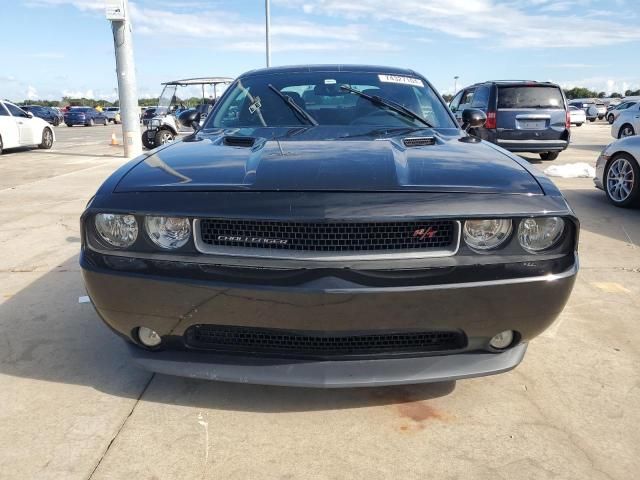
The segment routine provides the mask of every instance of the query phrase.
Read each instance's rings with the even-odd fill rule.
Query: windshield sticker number
[[[256,111],[257,110],[261,108],[261,102],[260,97],[256,96],[254,99],[253,104],[252,102],[249,106],[249,112],[250,114],[254,114]]]
[[[422,87],[424,86],[422,80],[416,78],[410,77],[401,76],[393,75],[383,75],[381,74],[377,76],[381,82],[389,83],[393,83],[407,85]]]
[[[332,85],[337,83],[338,82],[334,79],[325,79],[324,82],[324,84],[328,85]]]

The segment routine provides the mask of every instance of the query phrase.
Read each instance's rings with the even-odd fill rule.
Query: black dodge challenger
[[[467,134],[465,128],[483,123],[483,112],[466,110],[461,129],[438,93],[422,75],[410,70],[383,67],[334,65],[273,68],[244,73],[228,88],[199,131],[181,141],[152,150],[120,168],[102,185],[83,212],[81,266],[88,293],[102,320],[130,344],[133,357],[144,368],[169,374],[236,382],[323,387],[367,386],[442,381],[500,373],[516,367],[523,358],[528,342],[546,329],[561,312],[571,292],[578,268],[578,219],[554,184],[519,157]]]

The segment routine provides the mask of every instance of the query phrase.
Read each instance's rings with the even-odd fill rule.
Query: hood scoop
[[[253,147],[257,139],[253,137],[241,136],[225,136],[222,143],[227,146],[242,147],[249,148]]]
[[[415,147],[428,146],[435,145],[436,142],[435,137],[429,136],[425,136],[423,137],[409,137],[403,138],[402,142],[405,147]]]

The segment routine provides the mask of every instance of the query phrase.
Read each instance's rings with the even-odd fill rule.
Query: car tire
[[[66,126],[70,128],[74,126],[68,123],[66,123]]]
[[[626,137],[635,135],[635,131],[632,125],[630,124],[624,124],[620,129],[618,135],[618,139],[624,138]]]
[[[608,199],[613,205],[624,208],[640,206],[640,167],[636,159],[627,153],[620,153],[613,156],[607,165],[603,177],[604,189]],[[620,187],[624,184],[629,185],[628,192]]]
[[[173,142],[175,139],[175,135],[170,130],[162,129],[157,132],[155,136],[154,143],[157,146],[163,145],[167,143]]]
[[[38,146],[38,148],[43,149],[51,149],[54,143],[52,130],[49,128],[45,128],[43,131],[42,136],[42,140],[41,142]]]
[[[92,127],[95,125],[95,121],[92,119],[90,119],[87,123],[86,127],[87,126]]]
[[[594,119],[590,119],[588,120],[592,123],[596,121],[596,118],[592,118]]]
[[[555,160],[558,156],[560,152],[544,152],[539,154],[542,161],[543,160]]]
[[[155,148],[155,144],[149,139],[147,134],[146,131],[142,133],[142,143],[144,147],[148,149],[152,149]]]
[[[607,120],[609,124],[613,124],[615,120],[614,116],[611,114],[607,116]]]
[[[108,119],[104,119],[103,126],[107,126],[109,125],[109,121]]]
[[[581,127],[582,125],[582,123],[576,123],[575,126],[577,127]]]
[[[0,137],[0,155],[4,154],[3,153],[3,146],[2,137]]]
[[[52,122],[54,127],[55,127],[59,126],[60,122],[59,118],[55,117]]]

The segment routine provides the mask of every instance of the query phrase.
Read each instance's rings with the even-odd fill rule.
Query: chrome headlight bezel
[[[567,229],[567,223],[562,217],[556,216],[543,216],[539,217],[530,217],[522,219],[519,223],[517,234],[518,241],[521,247],[529,253],[535,254],[539,254],[552,249],[560,243]],[[528,235],[534,234],[531,230],[540,228],[543,224],[546,231],[542,233],[543,238],[543,243],[533,247],[531,240],[527,240]]]
[[[511,237],[513,229],[513,221],[508,218],[485,218],[483,219],[471,219],[465,220],[462,228],[463,238],[467,246],[474,251],[482,253],[488,252],[496,249],[506,244]],[[478,233],[484,229],[488,234],[483,238],[479,237]]]
[[[162,120],[158,118],[152,118],[149,122],[149,127],[152,128],[159,128],[162,124]]]
[[[117,249],[125,249],[134,245],[138,237],[139,231],[138,221],[134,215],[117,213],[102,212],[94,215],[93,224],[98,239],[107,247]]]
[[[192,236],[192,231],[191,220],[186,217],[179,217],[155,215],[149,215],[144,217],[144,226],[146,235],[157,248],[166,251],[178,250],[188,244]]]

